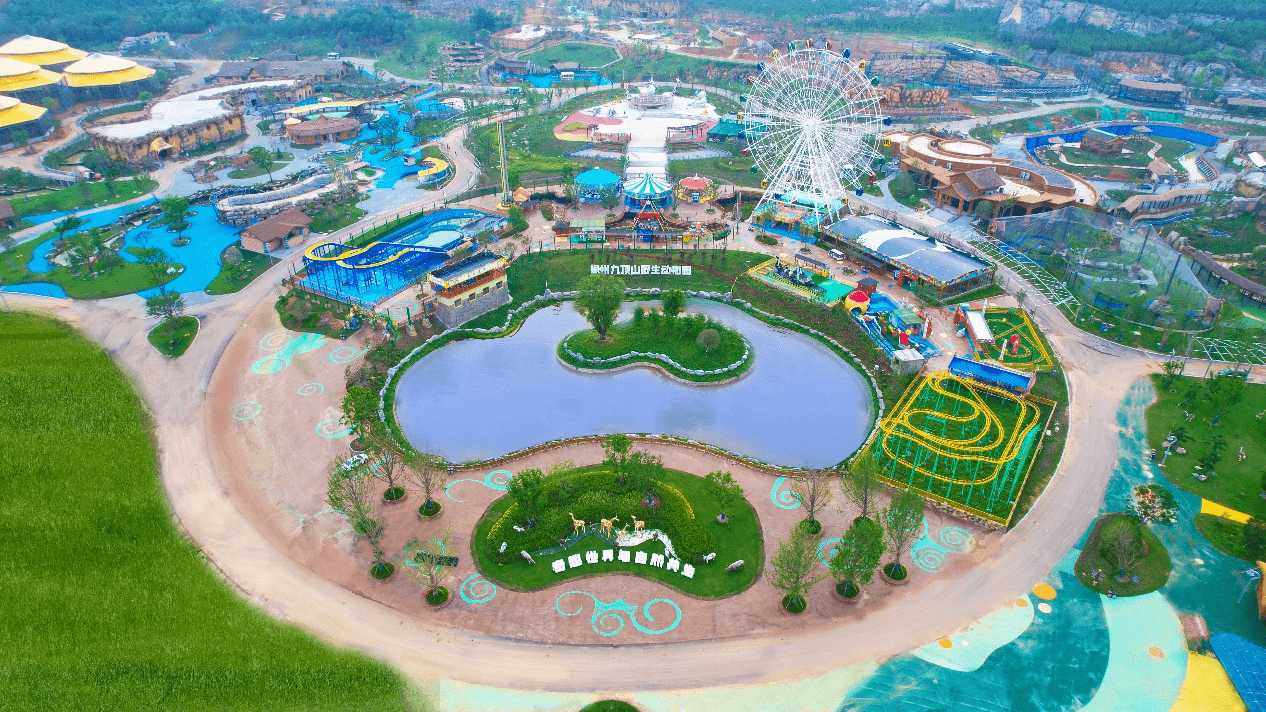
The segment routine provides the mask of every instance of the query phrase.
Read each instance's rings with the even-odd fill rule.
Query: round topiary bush
[[[387,562],[379,562],[370,568],[370,575],[375,579],[384,580],[390,577],[394,572],[394,564]]]
[[[907,569],[902,565],[896,562],[892,562],[883,566],[883,573],[893,580],[898,581],[904,580],[908,574]]]
[[[419,515],[426,517],[431,517],[436,515],[441,511],[441,506],[439,502],[432,500],[428,500],[419,507]]]
[[[580,710],[580,712],[638,712],[638,709],[630,703],[620,700],[602,700],[587,705]]]
[[[799,522],[798,527],[806,534],[813,536],[819,535],[822,532],[823,526],[820,521],[808,519],[806,519]]]
[[[860,594],[860,589],[854,582],[848,581],[841,581],[836,584],[836,592],[841,596],[845,598],[854,598]]]
[[[401,486],[394,486],[386,489],[383,494],[383,500],[390,502],[394,502],[403,498],[405,494],[405,489]]]
[[[781,599],[781,604],[786,611],[793,614],[798,614],[804,612],[807,607],[807,601],[803,596],[788,594]]]
[[[425,599],[428,604],[434,606],[438,606],[442,605],[448,601],[450,594],[447,588],[443,586],[438,586],[428,591],[425,595]]]

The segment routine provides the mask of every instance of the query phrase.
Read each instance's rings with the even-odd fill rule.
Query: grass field
[[[236,279],[231,279],[228,270],[222,266],[216,276],[208,285],[205,290],[209,295],[218,295],[232,293],[239,291],[264,272],[276,262],[275,258],[243,249],[239,251],[241,255],[243,269]]]
[[[1022,400],[969,382],[943,372],[918,379],[881,422],[870,446],[886,479],[1004,524],[1011,519],[1023,482],[1036,453],[1036,446],[1052,412],[1051,407],[1031,400]]]
[[[35,249],[49,239],[56,237],[55,232],[49,232],[36,239],[19,245],[0,256],[0,281],[7,285],[43,282],[48,282],[60,285],[72,299],[102,299],[147,290],[154,286],[152,275],[143,267],[135,263],[125,261],[108,272],[93,278],[73,276],[66,267],[58,266],[51,272],[43,273],[30,272],[27,268]],[[167,275],[166,282],[175,279],[180,273]]]
[[[742,187],[760,187],[763,177],[760,173],[752,173],[753,159],[741,156],[672,161],[668,164],[669,176],[675,180],[697,174],[721,179]],[[717,148],[738,152],[737,146],[722,146]]]
[[[0,451],[18,455],[0,459],[0,495],[8,515],[0,547],[0,589],[7,591],[0,606],[0,640],[4,640],[5,662],[0,668],[0,707],[15,710],[413,710],[404,681],[390,669],[358,654],[332,649],[298,630],[272,620],[229,589],[174,527],[160,487],[150,423],[130,383],[104,352],[50,319],[0,312],[0,329],[7,343],[0,360]]]
[[[559,61],[575,61],[583,68],[596,68],[618,60],[619,56],[614,49],[606,45],[578,42],[564,42],[559,44],[534,51],[519,58],[530,61],[544,68],[548,68],[551,63]]]
[[[708,352],[698,344],[696,335],[703,327],[692,319],[678,318],[669,323],[657,318],[653,324],[650,318],[643,318],[640,322],[632,321],[618,323],[609,329],[607,341],[598,341],[597,332],[591,329],[572,334],[561,342],[558,349],[559,357],[574,365],[590,369],[616,368],[639,361],[653,364],[687,380],[702,382],[731,379],[743,374],[750,366],[752,359],[735,369],[721,374],[700,376],[681,372],[660,360],[629,356],[630,352],[652,353],[666,355],[684,368],[695,370],[715,370],[727,367],[742,359],[747,348],[745,341],[739,333],[714,322],[708,326],[717,330],[720,337],[720,345]],[[595,364],[576,361],[563,350],[564,346],[586,358],[593,359],[609,359],[624,356],[629,357],[609,364]]]
[[[1187,237],[1192,247],[1216,254],[1234,254],[1252,252],[1255,247],[1266,244],[1266,233],[1261,229],[1266,223],[1261,223],[1259,218],[1250,212],[1233,218],[1203,219],[1178,223],[1175,227],[1179,232]],[[1208,231],[1215,231],[1223,233],[1229,236],[1215,235]]]
[[[1191,383],[1202,383],[1201,379],[1189,377],[1178,378],[1170,388],[1164,388],[1161,376],[1152,376],[1158,399],[1147,411],[1148,444],[1163,453],[1163,441],[1172,430],[1183,426],[1189,438],[1183,445],[1188,454],[1171,453],[1165,461],[1168,479],[1174,484],[1196,495],[1253,516],[1266,519],[1266,501],[1259,497],[1262,477],[1266,470],[1266,418],[1258,419],[1255,415],[1266,410],[1266,385],[1246,384],[1243,400],[1229,409],[1214,427],[1210,422],[1216,411],[1206,398],[1200,397],[1190,409],[1181,404]],[[1226,447],[1216,468],[1217,476],[1203,483],[1191,476],[1198,459],[1210,450],[1210,441],[1217,434],[1226,439]],[[1237,458],[1241,446],[1246,456],[1242,462]],[[1186,421],[1184,409],[1194,416],[1191,422]]]
[[[1111,591],[1120,596],[1137,596],[1159,589],[1166,583],[1172,565],[1168,550],[1155,534],[1146,525],[1141,527],[1126,515],[1118,513],[1110,513],[1102,516],[1097,520],[1075,565],[1075,575],[1082,584],[1099,593],[1106,594]],[[1101,536],[1106,529],[1113,526],[1140,529],[1148,550],[1147,554],[1131,567],[1130,571],[1139,581],[1118,581],[1116,577],[1117,567],[1103,557],[1101,550]],[[1097,582],[1092,579],[1090,573],[1100,569],[1105,576]]]
[[[170,358],[178,358],[186,352],[193,342],[197,335],[199,323],[195,317],[189,316],[181,316],[176,319],[173,338],[169,340],[164,331],[164,327],[160,324],[151,329],[147,337],[150,344],[161,353]]]
[[[991,309],[986,312],[985,319],[994,337],[995,346],[987,349],[990,358],[1000,361],[1013,368],[1028,370],[1049,371],[1054,367],[1054,360],[1049,346],[1028,317],[1026,312],[1016,309]],[[1013,355],[1009,341],[1012,336],[1019,336],[1018,347]]]
[[[1217,549],[1224,554],[1247,561],[1252,561],[1256,558],[1243,546],[1241,539],[1244,525],[1238,522],[1211,514],[1197,514],[1194,519],[1194,523],[1198,531]]]
[[[716,560],[709,564],[696,563],[696,573],[693,580],[661,568],[616,561],[584,565],[555,575],[548,563],[572,554],[612,547],[592,534],[584,537],[560,553],[544,555],[533,566],[516,556],[503,566],[496,563],[487,553],[487,547],[475,543],[486,541],[492,526],[513,503],[509,495],[496,500],[484,514],[472,539],[472,547],[480,569],[486,577],[519,590],[535,590],[583,576],[613,572],[637,574],[698,597],[717,598],[745,590],[762,570],[764,552],[759,520],[754,510],[746,500],[726,511],[730,523],[722,525],[715,519],[722,510],[702,477],[667,469],[659,479],[682,494],[690,504],[696,520],[716,537]],[[664,553],[663,543],[650,541],[630,550]],[[738,572],[724,572],[725,565],[742,558],[747,564]],[[605,471],[602,465],[580,469],[585,472]],[[623,518],[616,525],[617,530],[624,523]]]
[[[113,184],[113,194],[104,182],[93,182],[15,199],[10,202],[17,217],[61,211],[69,211],[123,202],[144,195],[156,187],[157,183],[147,177],[141,177],[136,180],[116,180]]]

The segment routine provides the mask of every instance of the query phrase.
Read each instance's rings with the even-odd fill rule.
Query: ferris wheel
[[[834,51],[810,48],[793,50],[770,61],[752,81],[752,88],[745,105],[745,132],[754,164],[769,182],[759,208],[769,203],[791,204],[816,215],[815,225],[838,216],[850,190],[860,189],[862,180],[872,173],[871,165],[880,155],[877,149],[882,127],[891,122],[880,113],[880,100],[863,71],[865,67]]]

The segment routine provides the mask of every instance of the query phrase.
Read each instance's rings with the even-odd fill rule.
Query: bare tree
[[[448,600],[450,593],[442,583],[456,566],[456,559],[451,555],[452,532],[447,528],[441,536],[422,540],[412,540],[405,547],[406,555],[413,564],[406,565],[406,569],[413,580],[423,589],[426,601],[432,605],[439,605]]]
[[[923,499],[918,493],[908,490],[900,490],[894,494],[888,507],[884,509],[881,515],[881,521],[894,561],[885,566],[885,571],[894,578],[904,578],[904,568],[901,563],[902,554],[910,545],[922,527],[925,503]]]
[[[1119,578],[1124,578],[1145,553],[1143,537],[1139,526],[1126,516],[1117,516],[1104,524],[1099,537],[1099,545],[1100,553],[1105,559],[1118,568]]]
[[[385,527],[384,520],[375,505],[374,496],[374,480],[368,460],[354,455],[336,458],[331,466],[327,486],[327,502],[331,508],[346,516],[356,536],[363,539],[370,545],[374,558],[371,574],[376,578],[387,578],[394,570],[394,565],[386,561],[381,545]]]
[[[841,480],[840,485],[841,492],[845,499],[859,510],[861,517],[868,517],[871,509],[875,504],[882,487],[879,477],[879,468],[871,453],[867,452],[857,458]]]
[[[413,486],[422,492],[424,500],[419,509],[420,513],[427,516],[433,516],[440,511],[441,505],[433,499],[434,494],[446,485],[448,477],[447,470],[432,458],[422,455],[406,459],[402,477],[404,481]]]
[[[404,488],[401,486],[405,468],[406,455],[395,441],[390,437],[377,434],[371,434],[366,437],[366,453],[369,458],[368,473],[386,485],[383,497],[388,500],[396,500],[404,495]]]
[[[798,478],[793,485],[793,491],[806,511],[806,518],[803,524],[810,534],[815,534],[821,531],[821,525],[816,518],[817,514],[833,500],[832,484],[835,474],[822,470],[810,470]]]

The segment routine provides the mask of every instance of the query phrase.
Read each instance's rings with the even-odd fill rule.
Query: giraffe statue
[[[574,530],[573,534],[580,533],[586,530],[586,523],[582,520],[576,519],[573,513],[569,512],[569,516],[571,517],[573,524]]]
[[[618,521],[618,516],[610,519],[600,519],[600,532],[605,536],[609,537],[613,536],[613,528],[614,522]]]
[[[644,529],[645,523],[643,520],[637,520],[635,517],[633,520],[634,528],[634,532],[642,531]]]

